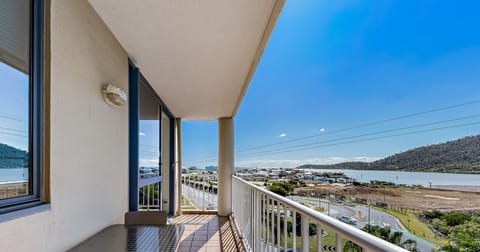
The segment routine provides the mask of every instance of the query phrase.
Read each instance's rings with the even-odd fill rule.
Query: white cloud
[[[322,128],[321,127],[320,132],[324,132],[325,130],[326,129]]]
[[[142,132],[139,132],[139,135],[142,136],[146,136],[146,134]]]
[[[157,160],[159,159],[140,159],[139,162],[139,166],[151,167],[155,167],[158,166],[159,161]]]
[[[235,166],[240,167],[248,167],[271,168],[279,167],[286,168],[294,168],[306,164],[334,164],[338,163],[354,161],[371,162],[382,158],[380,157],[369,157],[365,156],[348,158],[346,157],[339,157],[331,156],[333,157],[319,158],[295,159],[271,159],[255,160],[251,160],[237,161]]]
[[[281,133],[279,137],[281,137],[282,138],[287,136],[287,134],[283,133],[282,134]]]

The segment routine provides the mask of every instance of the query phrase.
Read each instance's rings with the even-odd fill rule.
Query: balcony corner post
[[[228,216],[232,211],[232,178],[234,167],[234,121],[232,117],[228,117],[226,118],[219,118],[219,125],[218,129],[219,133],[218,142],[219,140],[218,149],[218,216]]]

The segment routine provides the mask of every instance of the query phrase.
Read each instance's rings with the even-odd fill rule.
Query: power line
[[[272,146],[295,142],[326,135],[357,129],[384,123],[389,122],[395,121],[403,119],[417,116],[451,109],[469,105],[480,103],[480,98],[479,100],[475,100],[458,104],[437,108],[419,112],[404,115],[385,119],[349,127],[339,129],[322,133],[292,139],[273,143],[269,144],[255,146],[238,150],[236,153],[245,152],[252,150],[261,149]],[[194,162],[206,160],[212,160],[213,156],[209,156],[204,158],[195,160],[189,162]]]
[[[432,125],[445,123],[463,120],[475,118],[480,116],[480,114],[473,115],[462,117],[451,119],[438,121],[427,123],[392,129],[363,134],[357,135],[338,138],[323,141],[312,143],[294,146],[285,147],[274,149],[267,150],[253,153],[251,154],[257,154],[266,153],[284,150],[288,150],[293,148],[297,148],[311,146],[320,145],[318,144],[333,142],[355,138],[381,134],[398,131],[415,128],[423,127]],[[214,160],[214,157],[208,157],[210,158],[205,158],[189,161],[187,162],[200,162]]]
[[[243,152],[255,149],[259,149],[272,146],[277,145],[293,142],[304,140],[320,136],[337,133],[351,130],[375,125],[398,120],[417,116],[431,113],[436,112],[447,110],[454,108],[460,107],[477,103],[480,103],[480,100],[476,100],[468,102],[433,109],[404,115],[376,121],[345,128],[340,129],[312,135],[296,138],[289,140],[281,141],[269,144],[256,146],[239,150],[238,152]]]
[[[294,142],[331,134],[362,128],[388,122],[394,121],[426,114],[447,110],[464,106],[480,103],[480,98],[479,100],[475,100],[467,102],[433,109],[404,115],[375,121],[368,123],[358,125],[326,132],[318,134],[311,135],[278,142],[241,149],[235,152],[237,153],[244,152],[252,150],[260,149],[272,146],[284,144]],[[195,160],[189,161],[190,162],[205,161],[212,160],[214,156],[208,156],[203,158]]]
[[[451,119],[438,121],[427,123],[392,129],[380,131],[369,133],[357,135],[338,138],[323,141],[295,146],[285,147],[257,152],[253,154],[274,152],[276,151],[285,150],[293,148],[297,148],[310,146],[314,146],[325,143],[338,141],[343,140],[368,136],[381,134],[410,129],[423,127],[433,125],[440,124],[457,121],[475,118],[480,117],[480,114],[475,114],[477,115],[474,115],[462,117]]]
[[[0,129],[7,130],[11,131],[22,132],[22,133],[27,132],[27,131],[15,129],[12,128],[0,127]]]
[[[11,116],[0,115],[0,118],[3,118],[16,121],[21,121],[19,122],[24,121],[18,118],[10,117]]]
[[[347,141],[343,142],[324,145],[318,146],[301,148],[295,147],[294,149],[279,151],[271,153],[264,154],[258,153],[254,153],[250,155],[250,157],[244,159],[250,159],[254,157],[264,156],[268,155],[277,154],[296,151],[316,149],[326,147],[334,146],[351,143],[355,143],[368,141],[379,140],[387,138],[395,137],[400,136],[417,134],[424,133],[441,130],[455,128],[471,126],[480,124],[480,122],[473,122],[475,123],[470,123],[455,125],[444,127],[435,128],[424,130],[409,132],[390,135],[370,138],[363,139],[351,141]],[[259,154],[261,155],[256,155]]]
[[[0,132],[0,134],[8,135],[15,136],[23,137],[27,137],[29,136],[23,135],[21,135],[12,133],[4,132]]]

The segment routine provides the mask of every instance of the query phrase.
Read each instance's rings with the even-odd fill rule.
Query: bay
[[[349,177],[353,178],[360,182],[369,182],[372,180],[377,180],[391,182],[396,184],[419,185],[426,187],[430,186],[430,181],[433,186],[480,186],[480,174],[465,174],[443,173],[419,172],[390,171],[374,170],[352,170],[330,169],[303,169],[303,170],[327,172],[340,172],[345,174]]]

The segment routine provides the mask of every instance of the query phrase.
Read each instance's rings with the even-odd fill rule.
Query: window
[[[33,0],[1,0],[0,5],[0,214],[31,206],[41,204],[42,174],[42,155],[41,151],[42,121],[42,89],[43,71],[42,67],[43,45],[43,1]]]

